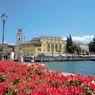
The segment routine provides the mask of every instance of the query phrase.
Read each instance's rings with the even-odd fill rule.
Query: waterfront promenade
[[[68,56],[64,57],[35,57],[34,61],[35,59],[35,62],[45,62],[58,61],[95,61],[95,56],[77,56],[79,57],[73,56]]]

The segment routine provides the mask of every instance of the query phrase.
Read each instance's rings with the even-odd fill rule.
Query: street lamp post
[[[2,61],[4,58],[4,34],[5,28],[5,24],[7,17],[5,13],[4,12],[1,16],[2,22],[3,22],[3,26],[2,37]]]

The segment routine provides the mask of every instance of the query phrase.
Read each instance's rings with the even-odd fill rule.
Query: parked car
[[[24,58],[24,62],[31,62],[32,58],[33,57],[28,56],[24,56],[23,60]]]

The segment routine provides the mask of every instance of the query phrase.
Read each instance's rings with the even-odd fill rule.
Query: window
[[[38,48],[38,51],[41,51],[41,48]]]
[[[49,49],[50,48],[50,44],[47,44],[47,48]]]
[[[54,44],[53,45],[52,43],[51,48],[54,48]]]
[[[56,43],[55,48],[56,53],[58,50],[58,45]]]
[[[21,40],[20,36],[18,39]]]
[[[45,49],[42,51],[45,52]]]
[[[60,50],[62,48],[60,44],[59,46]]]
[[[50,52],[50,49],[48,49],[48,52]]]

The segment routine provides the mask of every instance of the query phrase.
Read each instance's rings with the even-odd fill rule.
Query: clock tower
[[[23,36],[22,35],[22,29],[18,29],[16,39],[16,51],[15,52],[17,61],[19,59],[20,51],[20,46],[22,43]]]

